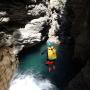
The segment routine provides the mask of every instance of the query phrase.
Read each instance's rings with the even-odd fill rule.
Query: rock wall
[[[75,41],[75,45],[74,52],[73,61],[76,63],[78,63],[83,66],[80,72],[73,78],[65,89],[66,90],[90,90],[90,26],[89,28],[90,16],[89,18],[90,14],[90,1],[88,0],[68,0],[68,3],[66,4],[70,5],[74,15],[74,19],[72,20],[71,18],[72,22],[72,27],[70,31]]]
[[[2,41],[1,46],[4,45],[8,46],[13,45],[15,45],[17,51],[16,52],[17,54],[19,50],[21,50],[24,46],[28,45],[27,46],[33,45],[40,42],[41,41],[46,40],[44,39],[48,38],[48,31],[51,36],[51,32],[54,36],[60,29],[60,27],[59,23],[61,22],[60,19],[62,17],[63,11],[65,4],[65,0],[22,0],[24,1],[18,0],[13,0],[5,1],[5,0],[0,3],[0,22],[1,38],[2,36],[1,43]],[[2,34],[3,32],[3,36]]]
[[[18,61],[13,53],[13,48],[7,47],[1,47],[0,50],[0,90],[7,90],[9,87],[9,83],[12,77],[12,76],[14,73],[18,64]]]

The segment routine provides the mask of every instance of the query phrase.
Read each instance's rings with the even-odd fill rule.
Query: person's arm
[[[45,53],[47,53],[47,49],[46,49],[42,51],[41,54],[41,55]]]

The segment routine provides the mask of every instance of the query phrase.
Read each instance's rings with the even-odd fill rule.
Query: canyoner
[[[56,50],[57,47],[53,42],[47,41],[47,45],[46,43],[47,47],[41,54],[41,55],[45,53],[47,53],[47,58],[45,62],[45,65],[49,66],[48,67],[48,71],[50,72],[55,70],[56,69],[56,65],[57,55],[57,48]]]
[[[48,68],[49,72],[54,71],[56,67],[55,68],[55,64],[57,59],[57,53],[56,48],[52,42],[47,42],[47,58],[46,65],[48,65]]]
[[[46,65],[48,65],[48,68],[49,72],[53,71],[57,68],[56,67],[57,53],[57,48],[60,44],[60,42],[59,37],[55,35],[55,31],[56,30],[50,29],[48,34],[47,47],[47,58]],[[53,32],[51,31],[53,30]]]

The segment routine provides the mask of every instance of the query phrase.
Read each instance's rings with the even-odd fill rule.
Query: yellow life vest
[[[48,58],[49,60],[53,60],[57,59],[56,49],[52,46],[50,47],[48,47]]]

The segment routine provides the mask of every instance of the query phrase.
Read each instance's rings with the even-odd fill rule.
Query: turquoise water
[[[35,74],[43,75],[41,76],[44,77],[48,78],[50,75],[50,77],[54,75],[55,73],[56,72],[51,72],[51,74],[48,70],[48,66],[46,65],[45,64],[45,63],[47,59],[47,52],[44,52],[46,49],[47,51],[47,47],[46,43],[43,43],[41,46],[40,44],[35,46],[31,48],[30,49],[27,54],[22,56],[20,63],[19,70],[20,68],[20,72],[24,73],[24,72],[28,71],[26,72],[30,71]],[[44,53],[42,54],[43,51]]]
[[[46,59],[47,61],[47,52],[46,52],[42,54],[41,53],[47,49],[47,46],[45,42],[44,42],[30,48],[31,49],[26,49],[23,53],[22,55],[21,53],[20,62],[19,69],[21,73],[29,72],[29,71],[37,75],[37,76],[40,75],[45,78],[48,78],[49,79],[59,87],[63,87],[72,77],[74,73],[74,71],[73,67],[74,67],[71,60],[71,56],[72,52],[70,50],[72,49],[71,46],[69,48],[68,45],[62,45],[57,47],[58,57],[56,63],[56,70],[52,72],[50,72],[49,73],[48,68],[45,64]]]
[[[21,68],[23,71],[30,70],[32,70],[34,73],[37,72],[35,73],[39,72],[43,72],[43,70],[47,70],[47,68],[44,64],[46,57],[46,53],[42,55],[41,54],[42,50],[47,47],[44,46],[46,45],[42,45],[42,47],[38,48],[37,46],[38,50],[37,51],[36,47],[31,48],[31,50],[30,50],[28,55],[24,56],[23,56],[21,64]]]

